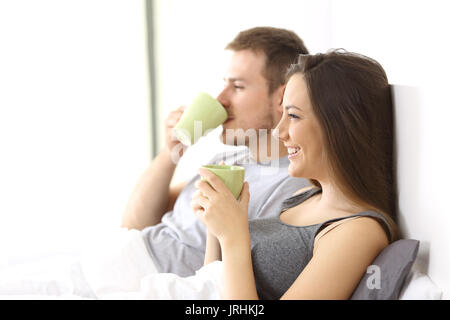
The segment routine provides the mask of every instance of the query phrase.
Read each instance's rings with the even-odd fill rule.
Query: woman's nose
[[[282,117],[276,127],[272,131],[272,135],[273,137],[282,141],[286,141],[287,139],[287,131],[284,124],[284,117]]]

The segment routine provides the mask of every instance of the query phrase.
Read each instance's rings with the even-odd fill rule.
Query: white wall
[[[75,1],[37,0],[0,1],[0,221],[0,264],[6,260],[57,252],[77,250],[81,240],[98,228],[104,226],[119,225],[123,208],[139,175],[150,159],[147,64],[144,2],[123,0],[79,0]]]
[[[444,292],[444,299],[450,299],[450,251],[447,247],[450,243],[450,210],[447,202],[450,177],[450,152],[448,148],[450,133],[449,121],[450,117],[450,105],[448,97],[448,75],[450,71],[448,32],[450,25],[447,1],[369,1],[342,0],[332,2],[332,47],[341,47],[368,55],[378,60],[384,67],[394,90],[397,141],[400,224],[406,238],[416,238],[422,242],[415,268],[428,273],[431,278]]]

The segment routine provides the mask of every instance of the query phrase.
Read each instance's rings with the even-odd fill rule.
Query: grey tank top
[[[251,240],[251,250],[253,266],[257,291],[260,299],[279,299],[288,289],[311,260],[314,247],[314,241],[317,234],[330,223],[349,218],[359,216],[368,216],[374,218],[383,226],[391,242],[391,232],[389,224],[383,215],[374,211],[366,211],[340,218],[331,219],[318,224],[303,226],[295,226],[286,224],[281,221],[279,217],[274,218],[251,220],[249,225]],[[280,214],[286,210],[295,206],[318,193],[322,190],[314,188],[284,200],[281,205],[281,210]]]

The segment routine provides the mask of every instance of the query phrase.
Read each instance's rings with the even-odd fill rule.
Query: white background
[[[143,1],[80,0],[75,1],[47,0],[31,1],[0,0],[0,241],[0,255],[3,260],[50,253],[77,250],[81,241],[101,226],[118,226],[123,209],[139,174],[150,159],[149,114],[145,18]]]

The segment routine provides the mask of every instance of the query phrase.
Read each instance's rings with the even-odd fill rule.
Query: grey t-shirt
[[[201,268],[203,264],[206,239],[206,230],[204,226],[193,213],[190,204],[192,196],[196,189],[194,184],[200,178],[196,174],[187,184],[175,202],[174,209],[164,215],[160,224],[145,228],[142,232],[148,251],[158,271],[162,273],[173,273],[183,276],[195,275],[195,271]],[[249,214],[249,219],[274,217],[278,215],[281,203],[296,191],[310,185],[309,181],[305,179],[289,177],[287,168],[290,162],[287,157],[268,163],[257,163],[249,159],[248,150],[218,155],[209,163],[218,163],[223,159],[227,165],[235,164],[245,167],[245,179],[249,184],[250,191]]]

